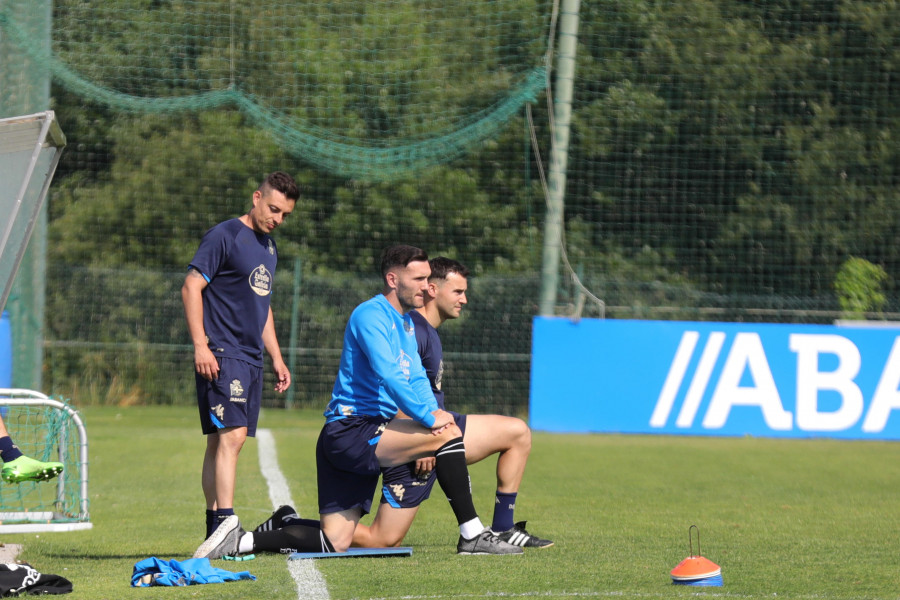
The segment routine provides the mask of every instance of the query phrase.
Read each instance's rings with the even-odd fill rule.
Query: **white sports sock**
[[[247,532],[243,534],[239,541],[238,550],[239,553],[248,553],[254,550],[253,546],[254,542],[253,533],[251,532]]]
[[[479,518],[475,516],[475,518],[459,525],[460,533],[464,539],[471,539],[482,533],[485,528]]]

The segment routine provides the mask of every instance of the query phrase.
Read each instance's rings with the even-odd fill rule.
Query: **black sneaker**
[[[216,559],[221,558],[226,555],[237,555],[241,536],[245,533],[241,525],[237,515],[230,515],[221,523],[213,533],[194,553],[193,558],[201,558]]]
[[[255,528],[254,532],[270,531],[281,528],[291,523],[291,521],[301,519],[293,506],[286,505],[282,505],[264,522]]]
[[[503,541],[515,546],[522,547],[546,548],[554,545],[554,541],[539,538],[529,533],[525,528],[526,522],[521,520],[510,529],[502,532],[493,532]]]
[[[502,540],[487,527],[477,536],[470,539],[465,539],[461,535],[458,542],[457,551],[459,555],[500,555],[523,554],[522,548],[517,546],[512,545]]]

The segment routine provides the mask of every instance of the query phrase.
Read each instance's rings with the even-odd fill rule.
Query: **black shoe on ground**
[[[521,547],[532,548],[546,548],[554,545],[553,541],[539,538],[529,533],[525,528],[526,521],[519,521],[511,529],[501,532],[494,532],[500,539],[512,545]]]
[[[282,505],[264,522],[255,528],[253,532],[270,531],[281,528],[300,518],[294,507],[287,505]]]

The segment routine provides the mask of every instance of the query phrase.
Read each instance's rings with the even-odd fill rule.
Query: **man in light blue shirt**
[[[325,412],[326,420],[317,445],[318,490],[321,527],[336,551],[345,551],[350,546],[357,523],[370,509],[381,468],[404,464],[428,456],[435,456],[438,482],[450,502],[461,530],[457,550],[461,554],[521,554],[521,548],[503,542],[482,524],[475,510],[471,494],[462,435],[451,414],[439,407],[418,354],[414,325],[408,312],[423,306],[430,270],[427,254],[413,246],[399,245],[386,249],[382,256],[383,292],[358,306],[352,313],[345,331],[339,371],[330,402]]]

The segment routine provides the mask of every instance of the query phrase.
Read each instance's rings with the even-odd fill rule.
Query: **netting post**
[[[30,243],[26,250],[8,299],[16,361],[14,365],[13,382],[17,387],[40,389],[42,373],[45,290],[47,209],[43,206],[34,225]],[[33,114],[50,109],[50,74],[48,69],[33,58],[0,30],[0,55],[5,57],[0,63],[0,118]],[[51,43],[52,0],[30,0],[26,2],[11,0],[0,0],[0,8],[26,31],[35,44],[49,51]]]
[[[301,258],[297,257],[294,261],[292,302],[289,346],[288,365],[293,380],[298,381],[296,373],[297,355],[297,347],[299,343],[299,337],[298,333],[299,323],[299,312],[302,266]],[[296,385],[292,384],[287,391],[285,401],[285,408],[293,408]]]
[[[563,236],[563,221],[567,163],[574,80],[580,0],[563,0],[560,10],[559,39],[553,107],[554,118],[551,136],[552,140],[549,164],[549,187],[544,232],[540,310],[541,316],[551,316],[555,313],[559,276],[559,267]]]

